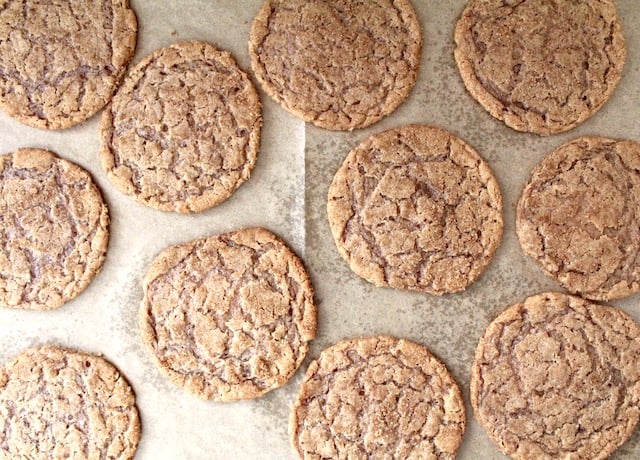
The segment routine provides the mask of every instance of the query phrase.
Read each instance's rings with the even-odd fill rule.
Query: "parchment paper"
[[[640,141],[640,4],[635,0],[617,0],[629,54],[621,83],[610,101],[590,121],[567,133],[546,138],[515,132],[487,114],[466,92],[453,61],[453,29],[466,0],[412,0],[423,25],[425,39],[419,80],[407,102],[388,118],[366,129],[341,134],[304,125],[261,93],[265,119],[258,162],[250,180],[223,204],[204,213],[186,216],[152,210],[119,193],[108,181],[99,163],[98,115],[77,128],[51,132],[27,127],[0,113],[0,154],[30,146],[50,149],[91,171],[110,208],[112,224],[109,250],[103,270],[84,293],[58,310],[47,312],[0,310],[0,363],[30,346],[51,343],[104,355],[119,368],[135,389],[142,422],[142,437],[136,459],[295,459],[287,429],[289,411],[307,364],[324,348],[342,339],[374,334],[389,334],[419,342],[433,351],[452,371],[468,401],[469,372],[476,345],[490,321],[509,305],[546,290],[561,290],[521,252],[514,230],[514,207],[533,167],[552,149],[577,136],[591,134]],[[202,401],[171,384],[159,371],[139,339],[137,315],[142,293],[140,282],[151,260],[165,246],[246,226],[264,226],[282,236],[304,259],[314,284],[319,312],[319,331],[305,363],[289,384],[257,400],[222,404]],[[416,121],[446,128],[475,147],[491,166],[500,183],[504,198],[505,230],[502,244],[487,272],[464,293],[441,297],[376,288],[354,275],[335,249],[326,217],[326,194],[334,173],[349,151],[370,134]],[[232,52],[243,69],[250,70],[247,46],[250,23],[262,4],[262,0],[131,0],[140,22],[136,63],[153,50],[183,39],[201,39]],[[458,459],[505,459],[476,422],[467,402],[468,429]],[[619,460],[640,459],[640,429],[612,458]],[[639,295],[615,303],[640,322]]]

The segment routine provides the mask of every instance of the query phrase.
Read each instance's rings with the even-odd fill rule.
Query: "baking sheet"
[[[58,310],[47,312],[0,310],[0,363],[30,346],[51,343],[102,354],[119,368],[134,388],[142,421],[142,437],[136,459],[295,459],[287,431],[288,414],[306,365],[323,349],[341,339],[374,334],[389,334],[419,342],[432,350],[452,371],[468,401],[469,372],[475,348],[488,323],[505,307],[544,290],[558,289],[521,251],[514,232],[515,204],[533,166],[555,147],[578,136],[592,134],[640,141],[640,4],[635,0],[616,0],[628,47],[627,62],[620,85],[610,101],[592,118],[571,132],[546,138],[515,132],[487,114],[466,92],[453,61],[453,28],[467,0],[412,0],[424,29],[425,41],[419,79],[407,102],[389,117],[366,129],[347,133],[325,131],[297,121],[261,92],[265,112],[261,149],[252,177],[226,203],[204,213],[186,216],[152,210],[119,193],[108,181],[98,162],[98,116],[75,128],[52,132],[26,127],[0,113],[0,153],[10,152],[20,147],[48,148],[88,169],[102,190],[111,212],[111,240],[104,268],[84,293]],[[289,384],[257,400],[231,403],[204,402],[172,385],[157,368],[138,337],[137,312],[142,295],[141,280],[153,257],[165,246],[246,226],[265,226],[280,235],[304,258],[315,287],[319,314],[319,333],[303,366]],[[448,129],[475,147],[491,166],[500,183],[504,198],[505,230],[502,244],[487,272],[464,293],[441,297],[376,288],[354,275],[339,256],[333,242],[326,215],[326,194],[333,175],[350,149],[371,134],[408,123],[428,123]],[[153,50],[183,39],[205,40],[232,52],[243,69],[250,69],[247,45],[250,24],[263,0],[178,0],[170,2],[131,0],[140,24],[135,63]],[[503,459],[475,420],[467,401],[468,428],[458,459]],[[640,430],[611,457],[618,460],[640,459]],[[613,303],[640,321],[639,295]]]

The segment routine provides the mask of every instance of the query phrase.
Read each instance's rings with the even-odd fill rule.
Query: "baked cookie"
[[[137,29],[136,17],[127,0],[25,0],[10,1],[4,0],[0,4],[0,105],[2,109],[21,122],[38,128],[57,129],[70,127],[87,119],[105,106],[110,100],[135,52]]]
[[[141,61],[129,74],[103,115],[100,130],[102,144],[101,161],[109,179],[122,192],[132,196],[139,202],[164,211],[197,212],[215,206],[225,200],[248,178],[254,166],[259,147],[262,121],[260,99],[248,75],[239,68],[231,55],[203,42],[192,41],[178,43],[156,51]]]
[[[290,417],[290,430],[293,447],[302,459],[335,458],[436,459],[454,459],[462,439],[466,424],[464,404],[459,388],[445,367],[426,348],[414,343],[389,337],[374,337],[343,341],[323,351],[318,359],[309,365]]]
[[[517,207],[516,229],[523,251],[537,262],[548,275],[554,278],[569,291],[594,300],[608,300],[628,296],[640,290],[640,144],[630,141],[620,141],[599,137],[583,137],[563,145],[550,154],[534,169],[530,180],[523,192]]]
[[[321,1],[295,0],[267,0],[252,23],[249,46],[253,71],[264,90],[284,108],[301,119],[326,129],[347,130],[369,126],[392,112],[407,98],[417,79],[422,45],[422,28],[410,0],[329,0]]]
[[[57,308],[83,291],[99,271],[105,258],[109,235],[109,218],[108,209],[88,172],[73,163],[59,158],[51,152],[37,149],[21,149],[13,153],[0,156],[0,306],[25,309],[46,310]]]
[[[123,376],[112,365],[102,358],[91,354],[48,346],[27,350],[10,360],[0,371],[0,422],[1,429],[0,458],[87,458],[104,458],[122,460],[133,459],[140,437],[140,422],[133,392]]]
[[[497,183],[488,165],[471,147],[447,131],[424,125],[411,125],[375,134],[351,151],[335,175],[328,194],[328,216],[332,233],[340,253],[355,273],[373,284],[440,295],[463,290],[475,280],[487,266],[500,242],[503,228],[501,194]]]
[[[156,359],[158,365],[175,384],[204,399],[227,401],[256,398],[286,383],[298,368],[307,353],[309,341],[316,336],[316,308],[313,302],[313,289],[302,263],[284,243],[266,229],[252,228],[200,239],[166,249],[154,260],[144,279],[144,299],[141,306],[140,319],[143,340]]]
[[[592,116],[610,97],[619,81],[626,57],[626,50],[621,26],[613,0],[470,0],[458,21],[455,31],[455,59],[465,85],[472,96],[493,116],[516,130],[548,135],[569,130]]]
[[[471,401],[477,419],[500,449],[515,459],[553,459],[564,458],[591,460],[604,459],[630,436],[638,422],[640,399],[640,327],[620,309],[596,304],[577,297],[556,293],[546,293],[532,297],[507,309],[490,324],[478,347],[471,377]]]

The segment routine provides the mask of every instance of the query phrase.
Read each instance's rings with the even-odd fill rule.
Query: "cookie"
[[[500,449],[515,459],[551,459],[564,458],[591,460],[604,459],[629,437],[637,424],[640,411],[640,328],[628,315],[616,308],[595,304],[580,298],[558,293],[546,293],[531,297],[507,309],[490,324],[478,347],[471,377],[471,401],[477,419]]]
[[[436,459],[454,459],[462,440],[466,422],[464,404],[459,388],[445,367],[426,348],[411,342],[390,337],[380,336],[343,341],[323,351],[318,359],[311,363],[304,378],[290,417],[290,430],[293,447],[302,459],[337,458]]]
[[[191,41],[178,43],[156,51],[141,61],[128,75],[102,117],[100,132],[102,147],[100,156],[102,165],[110,181],[122,192],[133,197],[141,203],[164,211],[197,212],[213,207],[225,200],[248,178],[254,166],[259,147],[262,121],[260,99],[248,75],[240,69],[230,54],[204,42]]]
[[[69,0],[63,1],[21,0],[2,2],[0,9],[0,106],[8,114],[23,123],[37,128],[60,129],[75,125],[87,119],[104,107],[110,100],[135,52],[137,29],[136,17],[127,0]]]
[[[133,392],[123,376],[109,362],[98,356],[51,346],[28,349],[11,360],[0,370],[0,423],[1,429],[0,458],[104,458],[122,460],[133,458],[140,438],[140,422]]]
[[[531,179],[524,189],[517,208],[516,229],[523,251],[537,262],[544,272],[572,292],[593,300],[607,300],[625,297],[640,291],[640,144],[632,141],[620,141],[599,137],[582,137],[561,146],[546,157],[533,171]]]
[[[356,274],[376,285],[440,295],[463,290],[477,278],[489,263],[501,239],[503,225],[502,214],[502,200],[499,187],[488,165],[471,147],[447,131],[424,125],[411,125],[375,134],[351,151],[335,175],[328,194],[328,218],[338,250]]]
[[[320,127],[333,130],[349,130],[368,126],[394,111],[408,96],[416,81],[420,62],[422,43],[422,32],[419,20],[409,0],[327,0],[323,2],[302,0],[267,0],[252,23],[249,45],[252,69],[263,89],[285,109],[305,121]]]
[[[626,58],[626,48],[619,18],[613,0],[470,0],[458,21],[455,31],[455,59],[467,90],[490,114],[515,130],[547,135],[568,131],[592,116],[610,97],[619,82]]]
[[[21,149],[13,153],[0,156],[0,290],[0,306],[6,307],[39,310],[47,310],[57,308],[83,291],[100,270],[106,255],[109,235],[109,213],[100,193],[88,172],[77,165],[59,158],[51,152],[37,149]]]
[[[227,401],[256,398],[286,383],[298,368],[307,353],[309,341],[316,336],[316,308],[313,302],[313,289],[302,263],[284,243],[267,230],[253,227],[166,248],[152,263],[143,281],[144,297],[139,314],[143,340],[156,359],[158,365],[175,384],[204,399]]]

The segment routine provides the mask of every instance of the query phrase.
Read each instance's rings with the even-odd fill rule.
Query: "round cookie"
[[[284,243],[267,230],[253,227],[166,248],[152,263],[143,281],[144,297],[139,314],[143,340],[156,359],[158,365],[175,384],[204,399],[227,401],[256,398],[286,383],[296,371],[307,353],[308,343],[316,335],[316,308],[313,302],[313,289],[302,263]]]
[[[249,45],[252,67],[255,75],[265,91],[288,111],[305,121],[326,129],[347,130],[369,126],[392,112],[407,98],[417,79],[422,45],[422,28],[410,0],[330,0],[319,2],[310,2],[306,0],[267,0],[252,23]]]
[[[550,459],[565,458],[591,460],[604,459],[630,436],[638,422],[640,398],[640,328],[632,319],[619,309],[589,302],[580,298],[558,293],[546,293],[531,297],[507,309],[490,324],[478,347],[471,377],[471,401],[477,419],[500,449],[515,459]]]
[[[328,216],[333,236],[340,253],[355,273],[373,284],[440,295],[464,290],[479,276],[489,263],[501,239],[503,225],[502,214],[502,200],[499,187],[488,165],[471,147],[447,131],[424,125],[412,125],[375,134],[351,151],[335,175],[328,194]]]
[[[332,458],[454,459],[463,437],[466,422],[464,404],[459,388],[445,367],[426,348],[411,342],[390,337],[374,337],[343,341],[323,351],[318,359],[310,364],[290,416],[290,431],[293,447],[302,459]]]
[[[88,172],[73,163],[59,158],[51,152],[37,149],[21,149],[13,153],[0,156],[0,306],[25,309],[46,310],[57,308],[83,291],[101,268],[106,254],[109,235],[109,218],[108,209]]]
[[[140,422],[133,392],[123,376],[112,365],[102,358],[94,355],[50,346],[28,349],[11,360],[0,370],[0,413],[2,441],[0,445],[0,458],[107,458],[117,460],[133,459],[140,437]]]
[[[540,265],[546,274],[554,278],[569,291],[594,300],[608,300],[627,296],[640,291],[640,144],[632,141],[620,141],[599,137],[583,137],[563,145],[550,154],[533,170],[532,177],[522,193],[517,209],[516,229],[523,251]]]
[[[0,107],[19,121],[37,128],[58,129],[70,127],[87,119],[105,106],[110,100],[135,52],[137,29],[136,17],[127,0],[95,0],[91,2],[84,0],[30,0],[10,1],[4,0],[0,9]]]
[[[103,115],[100,130],[102,144],[101,163],[111,182],[122,192],[132,196],[139,202],[164,211],[197,212],[213,207],[225,200],[248,178],[254,166],[259,147],[262,121],[260,99],[248,75],[239,68],[231,55],[203,42],[192,41],[178,43],[156,51],[141,61],[129,74]]]
[[[516,130],[548,135],[569,130],[592,116],[610,97],[619,82],[626,58],[626,50],[621,26],[613,0],[470,0],[458,21],[455,31],[455,59],[467,90],[490,114]]]

